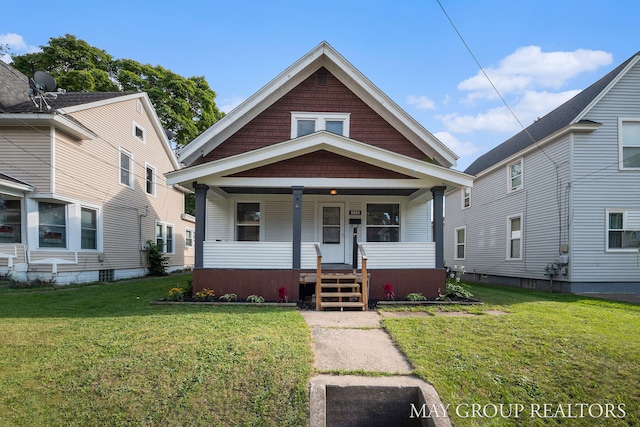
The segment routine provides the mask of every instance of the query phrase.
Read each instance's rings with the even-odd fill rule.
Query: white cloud
[[[539,46],[520,47],[513,53],[502,60],[497,68],[485,68],[486,73],[498,90],[503,96],[510,93],[521,93],[527,90],[540,89],[559,89],[570,79],[581,73],[594,70],[601,66],[612,63],[612,55],[608,52],[597,50],[578,49],[572,52],[543,52]],[[472,102],[476,99],[496,99],[498,96],[484,74],[480,71],[474,76],[459,83],[458,89],[469,92],[467,100]]]
[[[418,110],[423,110],[436,109],[435,104],[432,100],[425,96],[421,96],[417,97],[410,94],[407,98],[407,104],[415,106]]]
[[[10,52],[0,55],[0,60],[6,63],[10,63],[12,62],[10,54],[21,54],[37,52],[41,50],[39,47],[30,45],[26,43],[21,35],[13,33],[7,33],[3,34],[0,34],[0,46],[8,46]]]
[[[434,136],[442,142],[455,153],[459,156],[469,156],[474,154],[478,152],[479,148],[470,141],[463,142],[458,140],[455,136],[448,132],[435,132]]]
[[[466,133],[476,131],[507,132],[515,132],[523,130],[506,106],[489,109],[485,112],[474,115],[462,115],[453,113],[436,117],[441,120],[449,131],[460,133]],[[551,111],[581,91],[575,90],[556,93],[529,91],[525,92],[516,105],[511,108],[524,127],[529,126],[533,121]]]
[[[220,99],[220,104],[218,104],[218,108],[219,110],[224,112],[225,114],[230,112],[244,101],[244,98],[238,96],[234,96],[230,98]]]

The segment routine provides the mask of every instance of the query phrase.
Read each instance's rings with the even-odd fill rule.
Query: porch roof
[[[191,188],[194,183],[205,184],[222,195],[230,193],[265,193],[269,194],[290,193],[292,186],[303,186],[306,194],[321,193],[326,195],[326,189],[339,189],[341,194],[414,195],[428,194],[431,187],[444,186],[448,190],[463,186],[472,187],[472,177],[461,172],[429,163],[325,131],[320,131],[315,133],[208,163],[197,165],[166,174],[168,185],[180,184]],[[407,178],[395,179],[314,177],[232,177],[231,175],[322,150],[404,175]]]

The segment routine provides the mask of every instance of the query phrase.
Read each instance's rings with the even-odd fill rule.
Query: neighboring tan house
[[[146,242],[153,241],[161,244],[169,259],[167,271],[193,266],[193,248],[194,218],[184,215],[184,190],[167,184],[164,174],[180,167],[146,93],[57,93],[29,98],[24,94],[29,88],[28,78],[0,61],[0,76],[11,75],[18,77],[11,95],[5,79],[0,97],[0,273],[22,281],[40,279],[62,284],[113,280],[142,276],[148,273]]]
[[[278,300],[278,288],[285,288],[290,301],[316,293],[317,269],[332,269],[334,285],[323,299],[322,307],[366,307],[366,298],[384,298],[383,285],[391,282],[399,298],[410,292],[420,292],[429,297],[437,297],[445,283],[442,253],[442,206],[445,191],[472,184],[471,177],[450,169],[458,157],[400,108],[324,41],[189,144],[179,154],[179,158],[187,167],[169,174],[167,181],[194,189],[196,194],[196,256],[193,289],[211,288],[219,295],[232,292],[243,298],[250,294],[259,294],[270,300]],[[335,281],[349,282],[356,276],[357,285],[336,286]],[[433,233],[431,202],[433,197],[436,204]],[[367,263],[367,274],[361,273],[363,252]],[[369,289],[361,282],[370,278]],[[341,294],[341,287],[350,291]]]
[[[546,290],[552,289],[576,293],[601,293],[616,292],[640,294],[640,98],[640,55],[636,54],[570,100],[478,159],[464,171],[475,176],[473,189],[454,190],[446,195],[445,257],[448,267],[464,265],[468,275],[478,280]]]

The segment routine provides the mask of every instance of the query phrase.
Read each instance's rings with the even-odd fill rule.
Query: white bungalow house
[[[167,182],[193,188],[196,194],[196,253],[193,289],[211,288],[218,294],[234,292],[241,298],[253,293],[277,301],[279,288],[285,288],[290,301],[321,292],[320,282],[328,269],[334,269],[332,292],[322,292],[322,307],[341,306],[366,307],[366,297],[383,298],[383,285],[390,282],[399,296],[416,291],[435,298],[444,287],[442,224],[443,192],[472,184],[471,177],[451,169],[458,157],[400,108],[324,41],[184,148],[178,157],[187,167],[167,174]],[[334,282],[349,281],[349,293],[341,293]],[[431,199],[435,204],[434,229],[432,233]],[[361,273],[364,261],[368,270]]]
[[[570,100],[476,160],[464,172],[475,176],[473,189],[458,189],[448,192],[446,198],[445,259],[448,266],[464,265],[470,278],[523,287],[579,293],[640,293],[640,98],[640,54],[636,54]]]
[[[193,265],[194,218],[184,215],[184,190],[165,183],[164,173],[180,167],[146,93],[52,93],[30,99],[25,94],[29,88],[28,78],[0,60],[0,203],[0,275],[23,281],[38,279],[63,284],[114,280],[142,276],[148,273],[146,241],[157,242],[169,258],[167,270],[181,270]]]

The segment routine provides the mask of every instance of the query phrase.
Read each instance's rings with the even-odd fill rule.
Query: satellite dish
[[[49,73],[42,71],[36,71],[33,79],[38,89],[43,90],[47,92],[51,92],[55,91],[57,85],[55,79]]]

